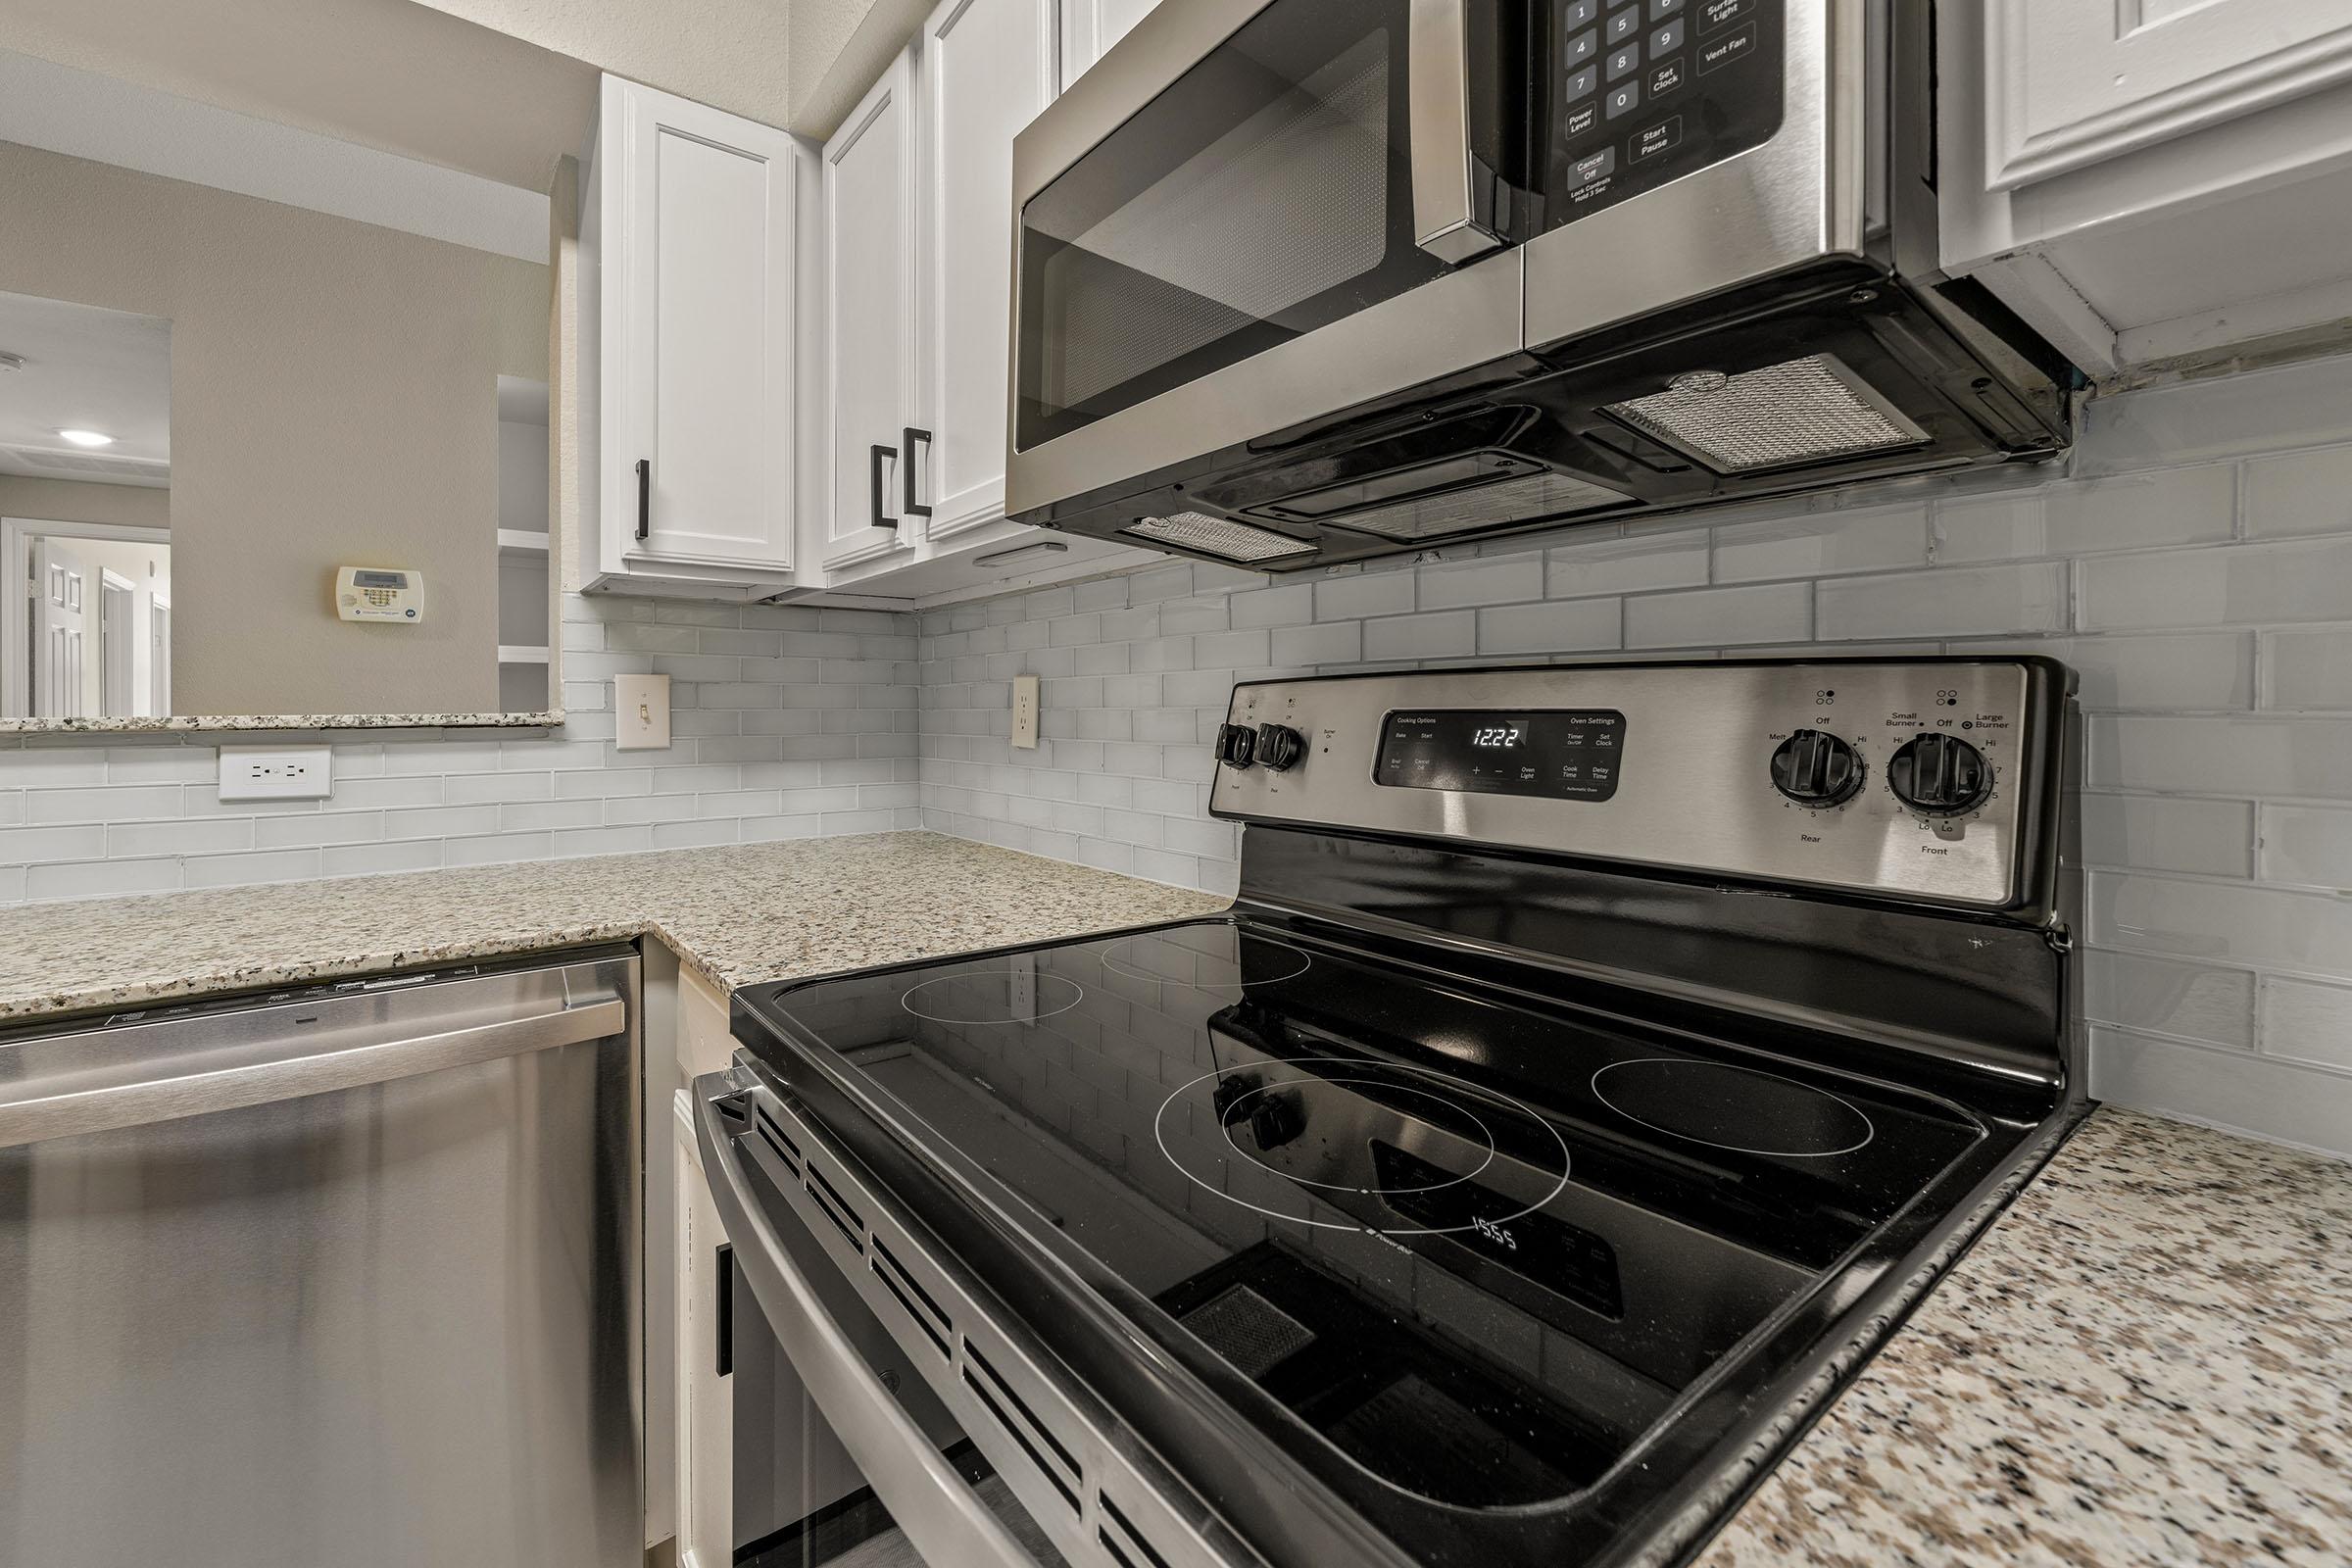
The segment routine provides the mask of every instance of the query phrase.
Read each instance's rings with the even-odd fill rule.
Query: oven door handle
[[[827,1308],[784,1244],[753,1189],[714,1091],[725,1081],[714,1074],[696,1083],[696,1135],[737,1268],[750,1283],[781,1348],[867,1482],[923,1561],[966,1568],[1040,1568],[1037,1563],[906,1412]]]
[[[1407,60],[1409,161],[1416,243],[1423,251],[1455,266],[1498,247],[1504,238],[1480,217],[1476,188],[1478,161],[1472,142],[1472,104],[1469,52],[1470,12],[1482,0],[1409,0]]]

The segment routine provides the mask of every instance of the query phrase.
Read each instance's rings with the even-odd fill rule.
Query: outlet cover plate
[[[1040,743],[1040,677],[1035,674],[1017,674],[1013,680],[1012,713],[1010,746],[1021,749],[1036,749]]]
[[[219,798],[223,801],[289,799],[325,799],[331,794],[331,749],[326,747],[220,747]]]

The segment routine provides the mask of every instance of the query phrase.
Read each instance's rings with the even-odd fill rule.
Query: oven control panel
[[[1543,228],[1557,227],[1769,141],[1783,122],[1784,0],[1551,0],[1549,11],[1549,108]]]
[[[1263,682],[1238,686],[1218,740],[1210,808],[1215,815],[1618,860],[2007,908],[2032,895],[2027,856],[2048,850],[2069,675],[2053,661],[2023,659],[1592,665],[1412,672]]]

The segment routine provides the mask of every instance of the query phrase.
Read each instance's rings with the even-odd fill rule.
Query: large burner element
[[[1876,1132],[1867,1114],[1839,1097],[1779,1075],[1732,1065],[1684,1058],[1650,1057],[1608,1064],[1592,1075],[1592,1093],[1612,1110],[1645,1127],[1721,1150],[1778,1157],[1824,1157],[1854,1152],[1870,1143]]]

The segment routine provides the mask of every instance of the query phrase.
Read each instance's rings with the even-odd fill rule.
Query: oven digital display
[[[1606,801],[1615,794],[1620,778],[1625,716],[1617,710],[1545,711],[1517,713],[1483,710],[1417,710],[1391,713],[1384,726],[1375,770],[1376,782],[1387,786]]]

